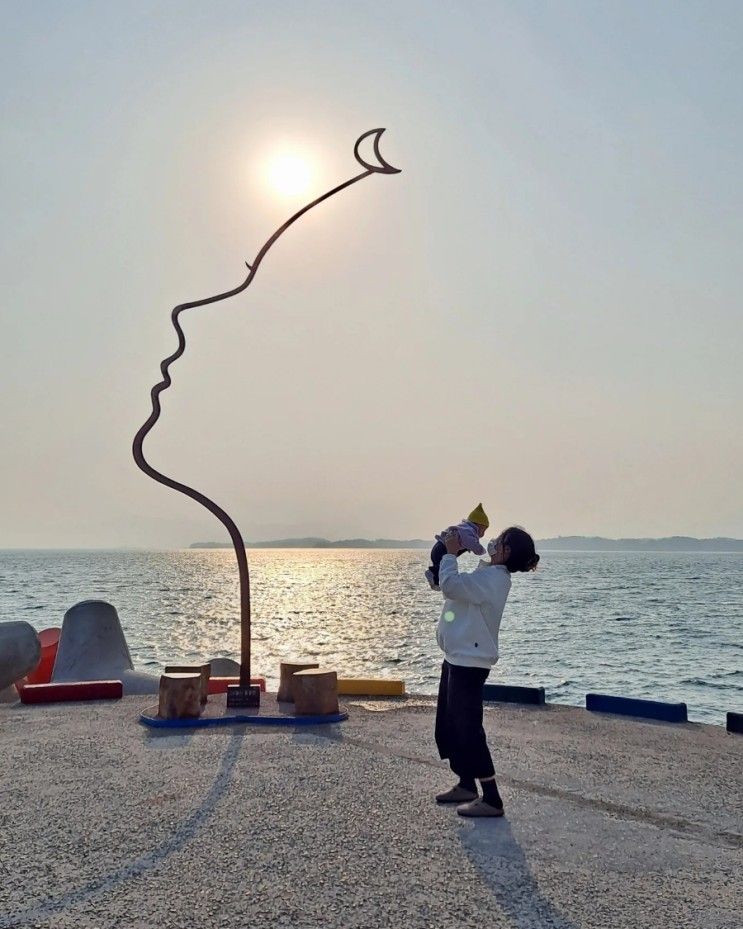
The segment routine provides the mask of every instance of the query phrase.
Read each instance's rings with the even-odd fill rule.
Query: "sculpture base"
[[[338,713],[323,715],[296,715],[293,703],[271,703],[269,708],[238,708],[228,707],[224,696],[218,695],[210,697],[199,718],[163,719],[158,714],[158,706],[153,706],[140,714],[139,720],[142,724],[152,728],[198,728],[240,724],[244,725],[297,727],[323,725],[342,722],[348,718],[348,713],[345,707],[340,705]]]
[[[250,708],[259,709],[260,705],[260,687],[256,685],[242,686],[238,684],[236,685],[228,685],[226,692],[226,704],[228,708]]]

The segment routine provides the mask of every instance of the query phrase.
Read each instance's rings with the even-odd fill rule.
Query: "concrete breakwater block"
[[[76,604],[67,611],[64,617],[51,682],[56,683],[108,680],[121,680],[125,694],[129,695],[158,693],[160,676],[134,671],[131,657],[116,609],[105,601],[87,600]]]
[[[726,728],[728,732],[743,734],[743,713],[733,712],[731,711],[726,714]]]
[[[20,680],[38,665],[41,655],[41,644],[36,632],[28,622],[21,621],[0,622],[0,691],[4,691],[9,686]]]
[[[211,668],[211,675],[214,677],[235,677],[240,675],[240,663],[234,659],[222,657],[217,657],[209,660],[208,662]]]
[[[11,703],[18,700],[18,692],[15,686],[11,685],[0,691],[0,704],[5,703]]]
[[[685,703],[669,703],[645,699],[631,698],[589,693],[586,697],[586,709],[595,712],[602,712],[660,720],[668,722],[687,722],[687,707]]]
[[[115,680],[102,680],[71,683],[63,683],[27,684],[18,689],[21,702],[25,704],[33,704],[110,699],[120,699],[123,695],[123,686],[121,681]]]
[[[484,684],[483,689],[483,700],[491,701],[537,705],[545,705],[545,691],[543,687],[534,687],[493,684]]]

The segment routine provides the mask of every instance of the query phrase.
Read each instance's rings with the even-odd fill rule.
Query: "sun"
[[[309,190],[313,177],[313,168],[309,159],[297,153],[291,152],[284,152],[273,155],[268,161],[266,173],[269,186],[280,196],[289,198],[296,197],[305,193]]]

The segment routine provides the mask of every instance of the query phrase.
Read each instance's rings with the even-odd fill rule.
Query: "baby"
[[[430,553],[431,565],[425,572],[425,576],[431,588],[439,591],[439,567],[441,559],[446,552],[443,536],[450,532],[458,532],[460,548],[457,557],[467,550],[481,557],[486,551],[479,541],[489,526],[489,520],[482,507],[481,502],[466,518],[456,526],[452,526],[435,536],[437,540]]]

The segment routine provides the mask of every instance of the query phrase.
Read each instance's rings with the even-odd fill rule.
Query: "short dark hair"
[[[523,572],[536,570],[540,557],[535,550],[535,544],[531,535],[522,528],[517,526],[506,528],[499,537],[503,544],[509,548],[509,555],[505,565],[509,572]]]

